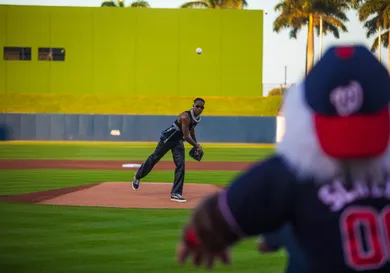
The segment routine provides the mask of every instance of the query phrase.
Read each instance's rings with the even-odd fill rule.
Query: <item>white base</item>
[[[140,164],[123,164],[122,167],[125,168],[138,168],[142,165]]]

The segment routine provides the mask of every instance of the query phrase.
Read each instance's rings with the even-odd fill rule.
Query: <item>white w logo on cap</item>
[[[331,102],[340,116],[347,116],[354,113],[358,111],[362,105],[363,101],[363,90],[360,84],[355,81],[351,81],[349,85],[336,88],[331,92],[330,99]]]

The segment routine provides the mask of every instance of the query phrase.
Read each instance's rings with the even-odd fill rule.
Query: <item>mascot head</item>
[[[390,151],[389,147],[390,121],[389,105],[390,101],[390,79],[387,70],[365,47],[360,45],[349,47],[331,47],[302,81],[289,89],[284,99],[283,108],[285,119],[285,134],[277,149],[277,153],[283,156],[291,167],[301,179],[310,178],[324,182],[330,179],[348,174],[352,179],[378,181],[390,172]]]

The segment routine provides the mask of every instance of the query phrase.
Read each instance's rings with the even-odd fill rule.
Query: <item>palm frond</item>
[[[337,28],[342,30],[344,32],[348,32],[348,31],[347,27],[343,24],[343,22],[337,18],[324,15],[323,17],[323,21]]]
[[[210,6],[207,2],[203,1],[194,1],[190,2],[187,2],[181,5],[180,8],[209,8]]]
[[[297,35],[299,32],[301,28],[299,27],[300,28],[296,27],[294,27],[290,30],[289,35],[290,39],[297,39]]]
[[[378,15],[377,15],[364,23],[364,27],[367,29],[366,36],[368,38],[375,34],[377,31],[378,30],[377,25],[378,19]]]
[[[331,32],[335,38],[339,39],[340,37],[340,35],[339,28],[332,24],[326,21],[324,21],[323,27],[324,33],[324,35],[327,35],[329,31],[330,32]]]
[[[284,9],[284,7],[287,5],[283,0],[280,2],[276,5],[275,4],[274,11],[280,11]]]
[[[381,34],[381,40],[382,44],[386,49],[389,45],[389,40],[390,30],[386,32]],[[377,36],[373,42],[373,44],[371,46],[371,51],[374,52],[377,50],[379,41],[379,35]]]
[[[366,20],[371,16],[375,14],[380,13],[385,9],[388,4],[389,6],[389,4],[387,0],[367,0],[367,1],[363,3],[360,7],[358,11],[358,17],[360,21],[364,21]]]
[[[130,4],[130,7],[135,8],[150,8],[150,4],[146,1],[142,0],[138,0],[133,2]]]
[[[290,27],[289,21],[287,17],[283,15],[279,15],[275,20],[273,24],[273,31],[275,31],[277,33],[283,29],[286,28]]]
[[[104,1],[101,5],[101,7],[117,7],[117,6],[114,1]]]
[[[116,4],[120,7],[125,7],[124,0],[117,0],[118,4]]]
[[[366,0],[352,0],[351,3],[351,7],[355,9],[359,9],[364,2]]]
[[[344,22],[348,22],[350,21],[348,17],[345,12],[346,11],[338,10],[334,10],[336,11],[329,12],[325,12],[323,13],[329,16],[329,17],[333,17],[337,18],[342,21]]]
[[[239,9],[243,9],[242,8],[247,6],[247,2],[244,0],[219,0],[215,1],[219,3],[215,4],[221,8]]]
[[[297,35],[300,29],[306,25],[307,25],[308,19],[309,18],[303,17],[289,17],[281,15],[274,22],[273,26],[273,30],[278,33],[279,32],[284,29],[286,29],[290,28],[289,37],[295,39],[297,38]]]

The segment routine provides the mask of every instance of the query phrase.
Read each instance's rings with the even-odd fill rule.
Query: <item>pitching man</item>
[[[178,202],[186,202],[186,199],[182,196],[185,173],[185,150],[183,141],[186,141],[194,147],[190,152],[190,156],[200,160],[203,154],[202,147],[197,141],[195,133],[195,128],[201,120],[201,113],[203,112],[205,105],[205,100],[201,98],[195,98],[193,106],[189,111],[182,112],[174,121],[173,124],[166,129],[161,134],[160,139],[155,150],[144,162],[135,174],[133,179],[132,186],[134,190],[138,190],[140,186],[140,180],[145,177],[168,151],[172,152],[174,162],[176,167],[175,170],[174,182],[171,191],[171,200]]]

